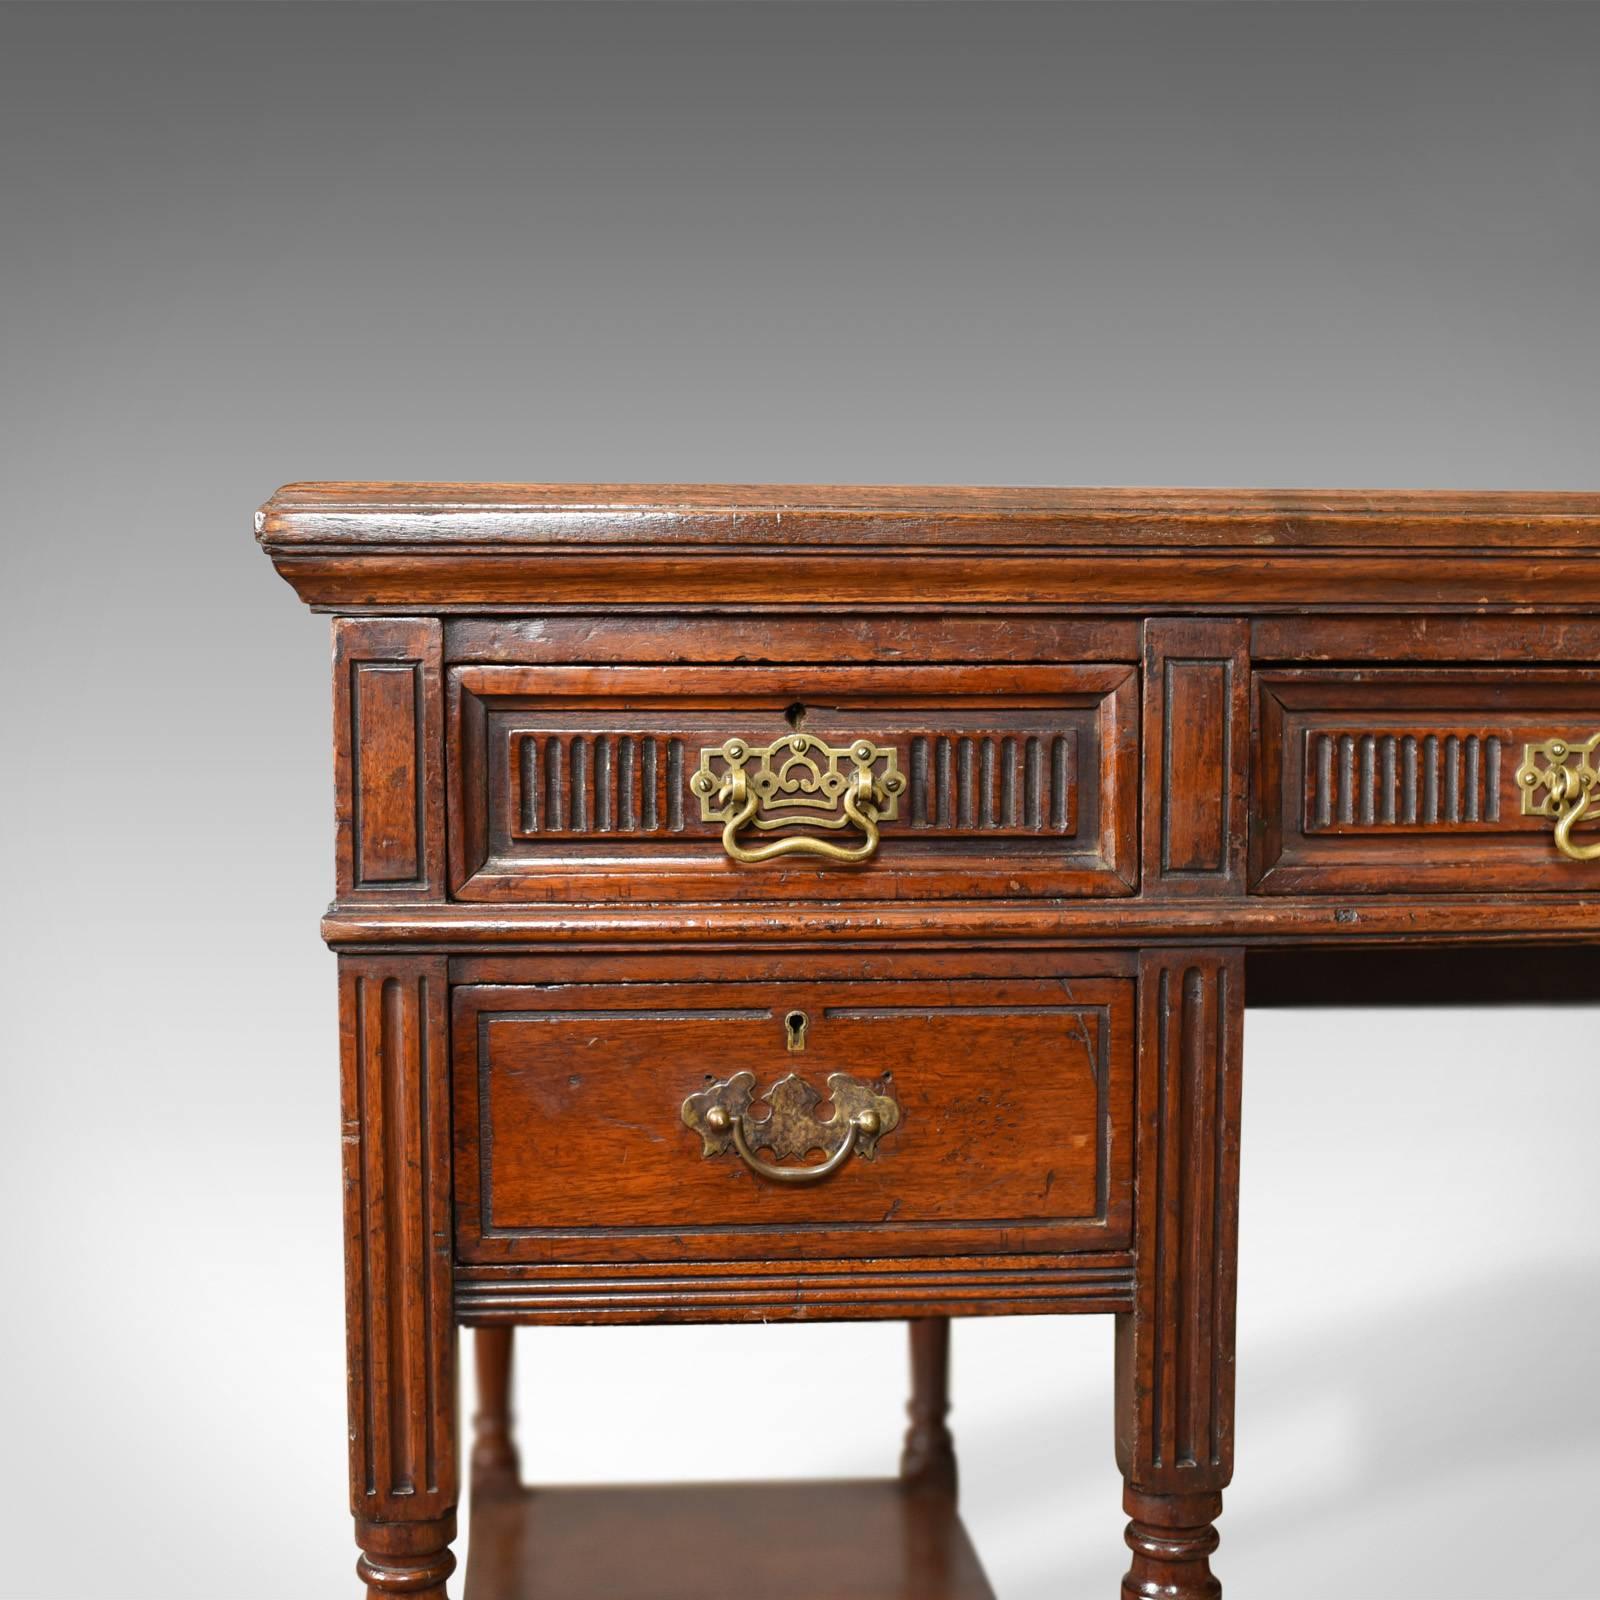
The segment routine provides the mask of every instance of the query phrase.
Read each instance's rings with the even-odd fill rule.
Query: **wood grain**
[[[351,1501],[363,1554],[360,1570],[372,1596],[423,1594],[443,1600],[456,1507],[455,1351],[449,1223],[450,1173],[446,970],[442,961],[428,957],[348,959],[341,960],[340,988]]]
[[[633,1488],[553,1488],[474,1505],[465,1600],[745,1600],[758,1595],[764,1600],[994,1600],[950,1497],[888,1481],[667,1485]]]
[[[580,937],[598,947],[666,945],[711,950],[841,941],[865,950],[946,943],[1126,945],[1164,940],[1205,944],[1223,930],[1238,944],[1310,946],[1378,941],[1593,942],[1600,924],[1600,895],[1578,864],[1563,863],[1571,869],[1571,893],[1530,899],[1514,894],[1359,893],[1245,898],[1206,905],[1139,900],[1030,904],[971,900],[942,906],[875,902],[798,907],[764,906],[756,917],[747,906],[449,906],[396,913],[364,908],[335,909],[322,920],[323,936],[336,948],[412,945],[465,952],[488,948],[560,951]]]
[[[1340,546],[1364,538],[1376,547],[1497,546],[1546,550],[1596,545],[1600,497],[1587,493],[1330,490],[647,484],[608,485],[326,482],[286,484],[257,514],[257,535],[264,546],[307,545],[609,542],[768,543],[781,546],[824,543],[1079,544],[1161,548]]]
[[[594,1263],[805,1259],[814,1269],[834,1259],[1117,1249],[1126,1242],[1130,1199],[1133,1015],[1128,981],[1076,976],[1068,965],[1050,979],[683,984],[569,985],[535,988],[458,986],[454,992],[457,1255],[462,1262]],[[735,1154],[709,1159],[679,1115],[685,1096],[742,1067],[764,1088],[792,1072],[824,1091],[829,1072],[848,1071],[900,1105],[901,1121],[868,1160],[855,1159],[820,1184],[776,1185],[748,1170]],[[783,1018],[796,1009],[809,1017],[804,1051],[788,1051]]]
[[[993,1315],[1118,1313],[1133,1306],[1132,1251],[982,1254],[969,1249],[959,1256],[882,1256],[811,1263],[794,1258],[620,1263],[601,1268],[584,1259],[547,1264],[459,1264],[455,1275],[457,1320],[473,1326],[520,1325],[820,1322]]]
[[[1136,1219],[1137,1278],[1135,1308],[1116,1322],[1116,1455],[1129,1489],[1129,1543],[1135,1558],[1123,1588],[1126,1596],[1171,1595],[1176,1600],[1197,1600],[1218,1593],[1207,1564],[1222,1490],[1232,1475],[1240,1089],[1244,969],[1240,951],[1147,952],[1140,977],[1141,1028],[1138,1094],[1139,1153]]]
[[[1338,603],[1348,609],[1451,609],[1479,613],[1527,606],[1566,609],[1600,606],[1600,500],[1590,495],[1437,494],[1378,491],[1207,491],[644,486],[305,484],[287,486],[257,514],[257,535],[281,574],[313,605],[350,610],[403,607],[436,612],[664,607],[1046,607],[1118,611],[1276,610]]]
[[[1145,893],[1151,896],[1235,896],[1242,890],[1246,860],[1250,698],[1247,625],[1238,619],[1158,619],[1147,623],[1144,654],[1143,829],[1143,873]]]
[[[688,662],[737,665],[986,662],[990,663],[1113,662],[1136,664],[1140,657],[1140,624],[1128,618],[1083,617],[1064,612],[929,617],[897,611],[833,612],[827,615],[719,615],[709,627],[703,618],[657,613],[630,615],[603,611],[496,618],[464,616],[445,619],[445,652],[452,664],[519,665],[596,663],[676,666]]]
[[[335,770],[336,790],[336,882],[341,898],[348,901],[435,900],[444,898],[442,631],[437,620],[341,617],[334,625]]]
[[[306,603],[321,610],[443,613],[647,607],[685,610],[853,610],[882,604],[926,611],[1027,608],[1057,610],[1067,602],[1092,611],[1132,614],[1287,612],[1335,604],[1346,610],[1459,611],[1600,608],[1600,565],[1591,552],[1513,552],[1484,547],[1387,553],[1364,543],[1348,550],[1307,549],[1264,554],[1201,550],[1116,553],[1092,550],[955,554],[936,549],[784,554],[778,583],[771,552],[719,553],[713,571],[688,551],[619,548],[601,553],[451,549],[428,553],[378,546],[351,553],[272,552],[276,568]]]
[[[1257,618],[1250,626],[1250,654],[1257,663],[1321,662],[1462,663],[1521,665],[1554,664],[1580,665],[1600,660],[1600,618],[1572,614],[1460,616],[1422,613],[1393,617],[1338,613]]]
[[[1131,666],[917,666],[452,667],[448,674],[452,893],[470,901],[749,900],[888,898],[944,899],[983,895],[1127,895],[1137,883],[1137,682]],[[908,785],[872,859],[847,866],[798,855],[750,867],[727,857],[719,822],[705,819],[688,786],[704,750],[736,735],[762,747],[798,729],[841,747],[863,737],[893,747]]]

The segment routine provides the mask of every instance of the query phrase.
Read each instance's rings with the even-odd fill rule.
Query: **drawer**
[[[1556,848],[1550,816],[1525,813],[1519,772],[1527,745],[1562,739],[1579,747],[1600,729],[1600,685],[1593,670],[1321,670],[1262,672],[1256,675],[1256,806],[1260,827],[1253,844],[1252,881],[1261,891],[1285,893],[1587,891],[1600,887],[1600,866],[1569,859]],[[1600,840],[1600,831],[1581,823],[1573,840]]]
[[[453,896],[465,901],[948,898],[1129,894],[1136,887],[1137,679],[1127,665],[558,667],[459,665],[449,671],[450,879]]]
[[[458,985],[453,995],[457,1257],[467,1263],[600,1263],[932,1257],[1113,1250],[1128,1245],[1132,1146],[1133,981],[1122,976],[913,980],[777,979],[751,982]]]

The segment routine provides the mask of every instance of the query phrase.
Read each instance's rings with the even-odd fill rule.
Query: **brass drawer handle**
[[[1600,815],[1600,731],[1576,746],[1561,738],[1526,745],[1516,776],[1522,795],[1522,814],[1556,818],[1555,841],[1562,854],[1579,861],[1600,859],[1600,842],[1582,846],[1572,842],[1572,833],[1577,824],[1591,814]]]
[[[900,1111],[896,1101],[842,1072],[828,1076],[828,1093],[835,1110],[825,1121],[814,1114],[824,1096],[799,1076],[790,1073],[758,1097],[755,1074],[743,1070],[685,1099],[681,1112],[683,1123],[703,1137],[705,1159],[725,1154],[730,1148],[758,1175],[775,1182],[793,1184],[819,1181],[839,1170],[853,1153],[872,1160],[878,1140],[899,1125]],[[814,1149],[822,1149],[826,1159],[815,1165],[784,1166],[763,1160],[756,1152],[766,1146],[779,1158],[801,1158]],[[749,1116],[750,1108],[758,1099],[770,1107],[770,1117],[760,1121]]]
[[[907,781],[899,769],[897,750],[860,739],[838,749],[807,734],[796,733],[759,748],[738,737],[701,750],[699,767],[690,780],[691,791],[700,798],[702,820],[723,822],[723,848],[734,862],[757,863],[787,854],[809,854],[844,863],[864,862],[875,853],[879,842],[878,823],[894,818]],[[792,835],[761,845],[743,846],[737,837],[743,828],[770,831],[800,824],[836,831],[853,825],[864,837],[858,846],[844,846],[809,835]]]

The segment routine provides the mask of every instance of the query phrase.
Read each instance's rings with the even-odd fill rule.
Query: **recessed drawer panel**
[[[1594,891],[1600,887],[1600,864],[1575,861],[1556,847],[1555,817],[1523,804],[1549,800],[1549,784],[1523,775],[1527,747],[1565,741],[1575,772],[1583,761],[1579,748],[1600,729],[1600,682],[1595,673],[1552,670],[1350,670],[1258,673],[1256,790],[1261,829],[1254,842],[1253,879],[1257,889],[1284,893],[1420,891],[1483,893],[1511,890]],[[1581,820],[1571,834],[1574,845],[1600,840],[1600,831]],[[1543,753],[1531,765],[1542,773],[1551,763]]]
[[[458,1254],[465,1262],[671,1262],[734,1259],[912,1257],[1119,1249],[1127,1244],[1132,1126],[1132,980],[1096,977],[899,981],[806,981],[457,987],[454,997]]]
[[[452,892],[463,900],[547,900],[960,897],[1127,894],[1135,886],[1136,682],[1131,666],[581,668],[458,666],[450,671]]]

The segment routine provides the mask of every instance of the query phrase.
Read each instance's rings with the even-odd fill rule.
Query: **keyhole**
[[[790,1053],[800,1052],[805,1049],[805,1037],[809,1019],[804,1011],[795,1010],[788,1013],[784,1019],[787,1038],[787,1048]]]

